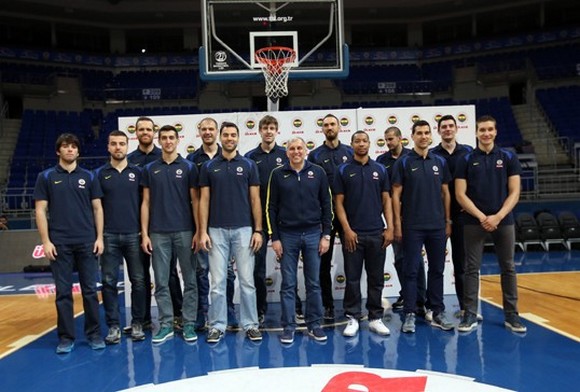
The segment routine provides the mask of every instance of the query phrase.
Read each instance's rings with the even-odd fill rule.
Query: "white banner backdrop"
[[[350,135],[358,130],[363,130],[369,134],[372,145],[370,154],[373,159],[387,151],[384,135],[384,130],[391,126],[396,126],[401,130],[406,146],[412,149],[411,130],[412,124],[419,119],[426,120],[432,127],[433,140],[432,147],[441,142],[437,130],[437,121],[442,115],[452,114],[457,120],[458,131],[456,140],[460,143],[475,146],[475,106],[439,106],[423,107],[351,109],[280,112],[271,113],[267,112],[212,113],[188,115],[152,116],[157,128],[166,125],[173,125],[179,130],[180,140],[178,151],[183,157],[201,146],[201,141],[197,132],[197,125],[204,117],[213,117],[220,125],[224,120],[236,123],[240,130],[239,153],[244,154],[261,143],[257,125],[264,115],[269,114],[277,118],[279,125],[278,143],[283,145],[292,137],[301,136],[306,142],[310,151],[324,142],[324,136],[321,129],[322,118],[329,113],[333,113],[341,122],[341,131],[339,137],[342,143],[350,144]],[[267,267],[266,276],[269,302],[278,302],[281,277],[279,266],[270,247],[267,256]],[[333,257],[332,274],[335,299],[342,299],[344,295],[345,280],[341,247],[337,237]],[[400,286],[395,269],[392,247],[388,246],[384,274],[385,283],[383,293],[383,297],[398,297]],[[125,131],[129,137],[129,152],[137,148],[138,143],[135,133],[135,122],[138,117],[121,117],[118,121],[119,130]],[[444,294],[454,294],[453,265],[451,261],[451,247],[448,241],[446,263],[444,275]],[[301,262],[298,273],[299,294],[303,299],[305,293]],[[130,307],[130,281],[125,273],[125,306]],[[366,275],[363,270],[361,289],[366,297]],[[238,303],[238,289],[234,301]]]

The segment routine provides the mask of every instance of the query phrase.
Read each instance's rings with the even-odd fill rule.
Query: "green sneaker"
[[[198,337],[195,331],[195,325],[193,324],[185,324],[183,328],[183,337],[186,342],[193,342],[197,341]]]
[[[152,343],[157,343],[157,344],[165,342],[168,339],[173,337],[174,335],[173,327],[171,326],[161,326],[161,327],[158,331],[153,337],[152,339]]]

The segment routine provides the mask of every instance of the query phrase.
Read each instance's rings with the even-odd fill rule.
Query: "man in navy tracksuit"
[[[390,195],[390,183],[386,168],[369,158],[370,139],[364,131],[357,131],[352,135],[351,144],[354,150],[354,159],[350,162],[342,164],[335,176],[334,191],[337,214],[344,230],[344,241],[342,246],[346,279],[346,287],[344,299],[344,308],[348,323],[342,334],[349,337],[357,335],[359,327],[359,321],[362,317],[361,304],[362,300],[360,283],[363,267],[363,263],[367,274],[367,296],[366,307],[368,311],[369,330],[380,335],[389,335],[390,331],[382,321],[384,310],[382,306],[382,294],[384,286],[384,266],[387,246],[393,241],[393,229],[392,206]]]
[[[521,181],[521,168],[517,155],[510,151],[498,147],[494,142],[497,135],[496,120],[490,116],[482,116],[476,122],[476,135],[478,142],[478,147],[458,162],[455,175],[456,198],[464,211],[464,242],[466,257],[464,299],[465,312],[457,330],[467,333],[477,327],[477,313],[479,290],[479,274],[484,244],[487,234],[491,233],[501,272],[501,283],[505,326],[513,332],[525,333],[527,329],[519,318],[517,302],[518,298],[517,279],[514,261],[515,236],[513,210],[519,200]]]
[[[282,282],[281,288],[282,324],[284,330],[280,338],[281,343],[288,344],[293,343],[296,324],[294,314],[297,277],[297,268],[300,252],[303,259],[303,268],[306,291],[306,307],[305,320],[309,335],[318,341],[324,341],[328,338],[321,327],[322,309],[319,280],[320,256],[326,253],[331,245],[332,201],[326,173],[322,168],[305,160],[306,144],[302,138],[292,138],[287,145],[288,163],[272,172],[268,186],[267,203],[268,208],[267,213],[268,230],[272,240],[272,248],[281,264]]]
[[[461,208],[455,196],[454,180],[448,184],[451,198],[451,209],[452,231],[451,236],[452,258],[454,269],[454,274],[455,288],[460,310],[457,314],[460,319],[464,309],[463,302],[463,298],[465,255],[463,240],[463,224],[461,214]],[[450,173],[454,176],[456,166],[458,161],[465,155],[474,149],[470,146],[460,144],[456,142],[457,126],[455,118],[451,115],[443,115],[438,122],[438,132],[441,137],[442,142],[430,151],[440,156],[446,160],[449,167]]]
[[[109,330],[105,340],[106,344],[119,344],[121,337],[120,322],[119,318],[118,281],[119,268],[126,259],[129,279],[131,283],[131,336],[133,341],[141,341],[145,339],[143,329],[146,307],[146,292],[144,266],[142,260],[143,256],[140,244],[140,193],[141,169],[127,161],[128,139],[127,135],[121,131],[116,130],[111,132],[108,137],[108,150],[110,154],[110,161],[98,168],[95,173],[103,192],[102,202],[104,214],[104,244],[105,248],[100,260],[102,275],[102,294],[106,320]]]
[[[280,146],[276,142],[276,137],[279,133],[277,119],[270,115],[266,115],[259,121],[259,131],[261,138],[261,143],[255,148],[246,153],[245,157],[251,159],[257,164],[260,181],[260,199],[262,204],[263,220],[263,227],[267,228],[266,217],[266,201],[268,181],[272,170],[288,162],[285,148]],[[262,325],[267,309],[267,290],[265,281],[266,277],[266,256],[269,237],[266,230],[264,233],[264,240],[262,246],[255,256],[254,281],[256,287],[257,307],[259,321]]]
[[[74,349],[75,331],[72,288],[73,282],[73,270],[76,266],[78,270],[85,314],[84,333],[92,349],[102,349],[106,346],[101,336],[99,320],[99,307],[96,284],[98,265],[97,257],[103,253],[103,214],[101,202],[102,191],[93,173],[78,166],[77,161],[79,154],[79,140],[74,134],[62,134],[57,139],[55,147],[59,163],[54,167],[41,172],[38,176],[34,191],[36,222],[43,245],[45,255],[51,262],[51,269],[56,288],[57,330],[59,341],[56,352],[60,354],[70,353]]]
[[[424,244],[428,260],[428,275],[427,300],[433,313],[431,326],[451,331],[454,327],[447,319],[444,312],[445,308],[443,301],[443,275],[445,264],[445,256],[446,242],[451,230],[450,211],[450,197],[447,184],[451,179],[446,160],[428,151],[431,140],[431,127],[425,120],[418,120],[412,127],[413,150],[407,155],[396,162],[393,168],[393,205],[395,225],[395,238],[403,241],[405,257],[404,312],[406,317],[401,330],[406,333],[415,333],[416,300],[417,296],[417,270],[423,259],[421,252]]]
[[[334,180],[334,176],[339,165],[351,160],[353,156],[353,152],[352,147],[342,144],[339,139],[340,128],[340,122],[338,118],[332,114],[327,114],[322,121],[322,130],[325,136],[325,140],[323,144],[308,154],[308,161],[309,161],[323,168],[327,176],[329,185],[332,187]],[[324,319],[331,320],[335,319],[334,318],[333,284],[331,275],[332,259],[334,247],[334,239],[338,233],[342,243],[342,228],[336,216],[332,223],[332,231],[329,233],[331,238],[329,251],[322,255],[320,265],[320,283],[322,294],[322,298],[324,309]]]

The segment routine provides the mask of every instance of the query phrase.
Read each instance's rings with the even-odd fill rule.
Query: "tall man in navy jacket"
[[[120,265],[126,260],[129,279],[131,283],[131,336],[133,341],[144,341],[143,325],[146,309],[146,294],[144,266],[142,262],[143,253],[140,246],[140,191],[141,169],[127,161],[128,137],[124,132],[117,130],[111,132],[108,137],[108,150],[110,154],[110,161],[98,168],[95,173],[103,192],[102,200],[104,215],[104,244],[105,248],[100,260],[103,286],[102,291],[106,322],[109,328],[105,341],[108,344],[119,344],[121,336],[119,313],[119,305],[117,285]]]
[[[245,157],[253,160],[257,164],[260,180],[260,199],[262,204],[263,220],[263,228],[267,228],[266,217],[266,213],[267,207],[266,202],[268,181],[272,170],[288,162],[286,154],[286,149],[276,143],[276,136],[279,134],[277,118],[266,114],[259,122],[259,132],[261,137],[261,141],[259,145],[245,154]],[[262,324],[267,308],[267,290],[265,281],[266,277],[266,258],[269,235],[264,230],[264,240],[262,246],[255,256],[254,279],[256,290],[258,318]]]
[[[292,138],[287,145],[287,154],[290,162],[272,171],[268,187],[267,203],[268,207],[267,213],[268,229],[272,239],[272,247],[281,265],[282,283],[280,292],[282,311],[282,325],[284,330],[280,338],[281,343],[288,344],[293,343],[296,324],[294,316],[298,260],[301,252],[303,259],[303,268],[306,291],[306,307],[305,320],[309,335],[318,341],[324,341],[328,338],[321,327],[322,309],[319,280],[320,256],[326,253],[331,245],[332,200],[326,174],[322,168],[305,160],[307,148],[303,138]]]
[[[455,184],[457,200],[465,212],[464,239],[466,258],[464,297],[465,312],[458,327],[459,331],[468,332],[477,327],[477,313],[479,289],[479,272],[485,239],[489,232],[492,236],[501,272],[501,283],[505,326],[513,332],[524,333],[527,329],[519,318],[517,302],[518,298],[517,281],[514,258],[515,235],[513,209],[519,201],[521,181],[520,176],[521,168],[517,155],[494,144],[497,135],[496,120],[490,116],[482,116],[476,122],[476,135],[479,146],[457,163]]]
[[[78,166],[77,161],[79,154],[79,140],[75,135],[64,133],[57,138],[55,148],[58,159],[58,165],[39,173],[34,191],[36,222],[43,245],[45,255],[51,262],[51,270],[56,287],[57,330],[59,341],[56,352],[60,354],[70,353],[74,349],[75,329],[72,288],[74,267],[78,270],[85,314],[84,333],[92,349],[103,349],[105,345],[100,335],[99,308],[96,285],[98,266],[97,257],[103,253],[103,212],[101,203],[102,191],[93,173]]]
[[[309,161],[323,168],[327,176],[329,185],[333,186],[335,174],[339,165],[352,159],[353,155],[352,147],[341,143],[339,137],[341,127],[339,118],[332,114],[327,114],[322,120],[322,131],[325,136],[325,140],[323,144],[308,154],[308,161]],[[337,234],[343,240],[343,232],[339,220],[335,217],[332,223],[332,229],[330,233],[330,247],[328,251],[322,255],[320,265],[320,283],[322,294],[322,298],[324,309],[324,318],[328,320],[334,319],[333,283],[331,275],[332,259],[334,247],[334,240]]]
[[[354,150],[354,159],[350,162],[342,164],[335,175],[334,190],[337,214],[344,231],[343,251],[346,280],[346,287],[344,299],[344,308],[348,323],[343,333],[344,336],[355,336],[359,328],[359,321],[362,317],[361,304],[362,300],[360,282],[364,264],[367,275],[367,296],[366,307],[368,312],[369,330],[380,335],[389,335],[390,331],[383,323],[382,293],[384,286],[384,266],[386,254],[386,248],[393,240],[393,223],[389,176],[385,167],[371,159],[368,154],[370,145],[369,135],[362,131],[357,131],[352,135],[351,144]]]
[[[446,241],[451,232],[450,209],[450,197],[447,184],[451,179],[446,160],[428,151],[431,140],[431,127],[425,120],[419,120],[412,125],[413,150],[407,155],[399,159],[393,168],[393,203],[395,231],[395,239],[402,240],[405,256],[404,312],[406,317],[401,330],[406,333],[415,333],[416,300],[417,296],[417,273],[419,264],[423,262],[422,249],[424,244],[428,260],[428,269],[427,300],[433,313],[431,326],[447,330],[453,329],[453,325],[445,317],[443,298],[443,275],[445,264]]]

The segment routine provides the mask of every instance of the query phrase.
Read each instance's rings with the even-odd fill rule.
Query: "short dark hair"
[[[369,135],[364,131],[360,130],[354,132],[351,137],[351,143],[353,142],[355,137],[358,135],[362,134],[366,136],[368,141],[370,141]]]
[[[412,127],[412,134],[414,134],[417,127],[424,126],[430,127],[429,128],[429,130],[431,130],[431,126],[430,125],[427,121],[423,120],[419,120],[415,122]]]
[[[384,131],[385,136],[387,135],[385,134],[392,132],[398,137],[402,137],[402,135],[401,131],[398,127],[394,126],[392,126],[388,128]]]
[[[259,125],[259,129],[260,129],[265,125],[267,125],[274,124],[275,126],[277,130],[279,126],[278,124],[278,120],[274,117],[270,115],[266,115],[260,120]]]
[[[163,125],[159,130],[159,136],[160,136],[162,132],[174,132],[177,138],[178,136],[178,132],[176,128],[174,126],[170,125]]]
[[[227,127],[231,127],[235,128],[238,136],[239,136],[239,130],[238,126],[234,123],[225,121],[226,122],[222,122],[219,132],[221,137],[223,129]]]
[[[484,115],[477,118],[476,123],[476,128],[480,123],[489,121],[493,122],[495,126],[497,126],[497,122],[495,118],[490,115]]]
[[[449,115],[445,115],[440,118],[437,125],[438,129],[441,127],[441,123],[444,121],[451,120],[453,121],[455,125],[457,125],[456,118],[455,120],[454,116],[447,114]]]
[[[60,148],[63,144],[69,145],[70,144],[76,146],[80,153],[80,143],[79,139],[76,135],[69,133],[64,133],[60,135],[59,135],[55,143],[55,151],[58,152]]]
[[[155,124],[153,120],[151,118],[144,116],[142,116],[138,118],[135,123],[135,127],[137,127],[138,123],[142,121],[147,121],[152,123],[153,125],[153,129],[155,128]]]
[[[214,118],[210,117],[206,117],[199,121],[197,128],[200,129],[200,127],[201,123],[209,121],[214,123],[215,127],[218,128],[218,124],[216,120]]]
[[[326,114],[323,118],[323,120],[329,117],[334,118],[340,126],[340,121],[337,116],[336,116],[333,114],[330,113]]]
[[[118,130],[114,130],[110,132],[108,136],[109,136],[109,140],[111,136],[124,136],[128,143],[128,138],[127,134],[126,134],[122,131]]]

